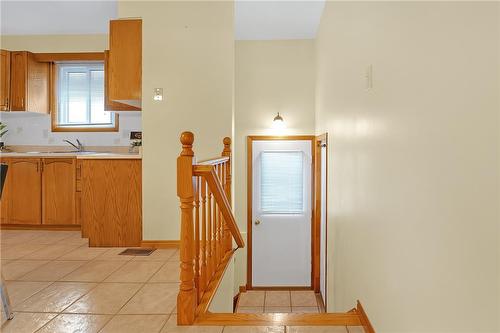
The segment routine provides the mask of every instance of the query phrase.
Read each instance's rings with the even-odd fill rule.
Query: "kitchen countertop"
[[[80,152],[37,152],[4,152],[0,153],[0,158],[6,158],[10,157],[15,158],[63,158],[74,157],[77,159],[142,159],[142,155],[138,153],[109,152],[98,152],[94,151]]]

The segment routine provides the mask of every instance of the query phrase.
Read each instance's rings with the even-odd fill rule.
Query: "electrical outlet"
[[[16,129],[16,134],[19,134],[23,132],[23,127],[22,126],[18,126]]]

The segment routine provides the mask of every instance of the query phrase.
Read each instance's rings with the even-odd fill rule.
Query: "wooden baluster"
[[[194,198],[193,179],[193,167],[194,153],[192,149],[192,145],[194,141],[194,135],[190,132],[183,132],[180,138],[182,145],[182,151],[180,155],[177,159],[177,194],[180,200],[181,216],[180,249],[180,290],[177,299],[177,306],[178,312],[177,321],[178,325],[190,325],[194,323],[197,303],[196,296],[197,294],[194,282],[194,272],[193,268],[194,252],[195,248],[194,244],[193,225],[193,202]]]
[[[232,206],[231,189],[232,185],[231,178],[232,177],[231,172],[231,140],[228,136],[223,139],[224,148],[222,152],[222,156],[226,156],[230,158],[225,164],[225,188],[224,186],[225,193],[230,205]],[[224,247],[225,251],[231,251],[233,246],[232,241],[232,237],[228,227],[225,223],[224,226],[224,240],[225,238]]]
[[[212,243],[213,249],[213,262],[214,272],[216,271],[219,263],[218,256],[219,246],[217,234],[218,224],[217,218],[218,216],[217,210],[218,210],[217,204],[215,199],[214,197],[213,204],[213,228],[212,233],[213,231],[212,239],[213,239]]]
[[[201,188],[200,186],[201,194],[202,217],[201,244],[201,267],[200,286],[203,294],[204,290],[205,291],[207,283],[207,250],[206,246],[207,242],[207,219],[206,212],[207,214],[206,199],[206,192],[207,188],[205,179],[201,177]]]
[[[200,203],[200,177],[195,177],[195,198],[194,202],[195,216],[195,257],[194,261],[195,273],[195,278],[194,278],[196,290],[198,291],[197,300],[201,300],[200,290],[200,286],[199,282],[200,278],[200,264],[199,266],[200,258],[200,209],[199,211]]]
[[[211,280],[212,277],[214,273],[214,269],[212,253],[213,246],[212,229],[212,194],[211,190],[210,190],[207,185],[208,197],[208,210],[207,214],[208,222],[207,221],[208,229],[207,233],[208,235],[208,245],[207,243],[208,249],[207,253],[208,273],[208,277],[207,281]]]
[[[219,261],[221,262],[225,252],[225,249],[223,236],[224,225],[221,211],[219,209],[218,214],[218,218],[219,222],[218,229],[219,249]],[[218,167],[217,173],[223,189],[223,164],[219,164]]]

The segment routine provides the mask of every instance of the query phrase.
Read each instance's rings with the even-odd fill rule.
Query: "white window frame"
[[[64,67],[81,67],[82,72],[89,74],[91,71],[100,70],[104,71],[105,69],[103,61],[95,61],[87,62],[79,61],[77,62],[73,61],[55,63],[52,73],[54,79],[52,84],[54,103],[53,101],[54,110],[52,118],[52,131],[78,132],[93,131],[100,132],[98,131],[108,132],[110,131],[117,132],[119,127],[118,120],[118,114],[112,111],[110,123],[90,123],[91,111],[90,94],[89,97],[89,102],[87,106],[87,122],[81,123],[68,124],[66,119],[63,118],[68,116],[67,115],[62,104],[67,102],[66,96],[64,94],[64,89],[61,89],[62,85],[67,84],[67,80],[64,75]],[[106,109],[106,96],[104,96],[104,106]],[[103,90],[105,95],[105,86]]]

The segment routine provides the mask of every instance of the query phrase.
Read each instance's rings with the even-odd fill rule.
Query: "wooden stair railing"
[[[177,194],[180,200],[181,216],[180,257],[180,289],[177,300],[177,325],[190,325],[194,323],[197,315],[201,313],[199,308],[204,301],[203,311],[207,306],[208,293],[214,293],[216,288],[208,287],[215,285],[222,276],[220,272],[228,262],[228,258],[233,252],[233,239],[238,249],[244,247],[244,242],[235,219],[231,206],[231,139],[227,137],[223,140],[224,148],[221,157],[197,163],[192,148],[195,136],[190,132],[182,132],[180,139],[182,146],[182,151],[177,160]]]

